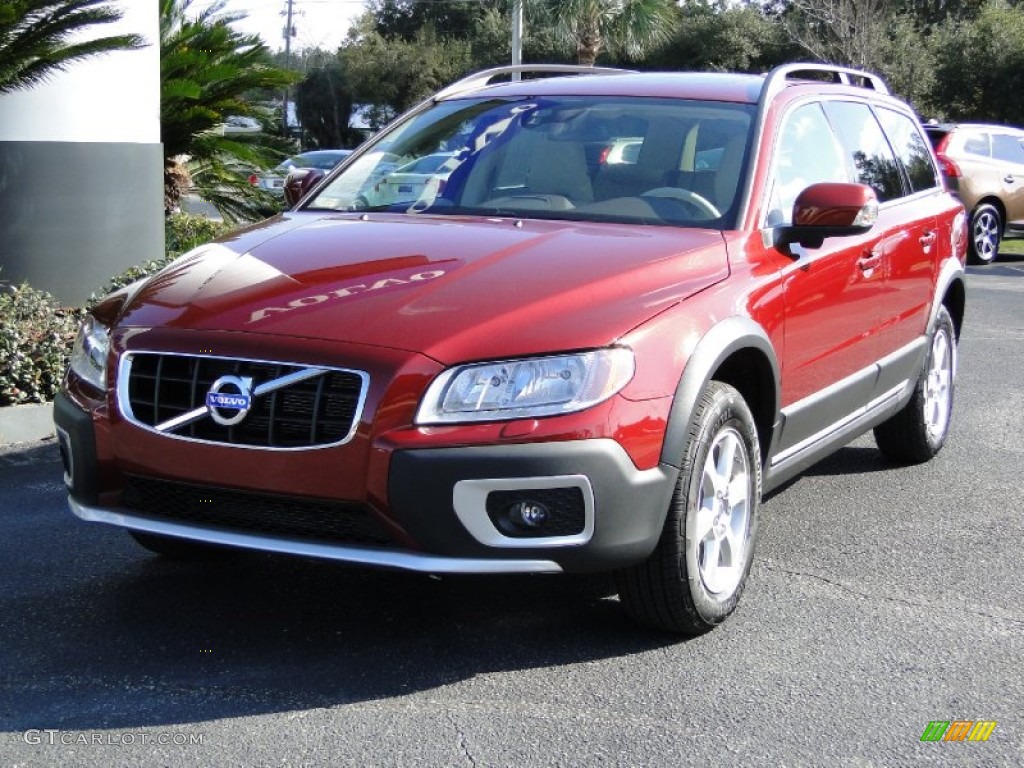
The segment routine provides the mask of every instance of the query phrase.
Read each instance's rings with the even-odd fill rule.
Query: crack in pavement
[[[778,572],[797,577],[803,577],[815,580],[830,585],[855,596],[870,600],[879,600],[901,604],[912,608],[933,610],[940,609],[948,609],[948,605],[919,600],[913,600],[880,594],[870,594],[853,588],[848,585],[819,574],[789,569],[776,565],[765,560],[757,559],[759,566],[771,571]],[[964,606],[960,610],[975,616],[1001,621],[1024,627],[1024,619],[997,615],[972,609]]]
[[[464,757],[468,760],[469,764],[475,768],[477,764],[475,759],[467,746],[465,735],[450,709],[446,708],[445,715],[455,730],[457,738],[457,743],[460,751]]]

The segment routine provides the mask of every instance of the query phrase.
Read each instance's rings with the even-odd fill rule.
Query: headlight
[[[73,347],[70,363],[71,370],[82,379],[101,391],[106,389],[106,364],[109,351],[109,329],[102,324],[92,315],[88,315],[81,325]]]
[[[625,348],[610,348],[583,353],[466,365],[446,370],[430,385],[417,412],[416,423],[426,425],[531,418],[576,412],[600,403],[621,390],[632,378],[635,368],[633,352]]]

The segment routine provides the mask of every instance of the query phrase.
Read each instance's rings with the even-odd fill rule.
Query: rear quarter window
[[[890,143],[902,164],[911,184],[912,191],[916,192],[939,187],[938,174],[926,141],[912,118],[902,113],[885,108],[878,108],[877,114]]]
[[[953,134],[947,151],[952,154],[961,154],[987,158],[991,156],[990,145],[990,138],[988,133],[964,130],[957,130]]]

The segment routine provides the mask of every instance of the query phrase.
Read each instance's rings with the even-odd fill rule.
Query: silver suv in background
[[[989,264],[997,257],[1001,240],[1008,235],[1024,235],[1024,131],[1005,126],[963,123],[959,124],[930,124],[924,126],[934,149],[948,187],[959,196],[970,215],[969,257],[974,264]]]

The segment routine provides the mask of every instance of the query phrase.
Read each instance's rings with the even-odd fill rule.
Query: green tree
[[[870,70],[879,70],[880,53],[896,11],[896,0],[792,0],[791,7],[784,17],[786,26],[793,39],[812,59]]]
[[[92,26],[117,22],[123,14],[103,0],[6,0],[0,7],[0,94],[31,87],[43,81],[54,72],[64,70],[73,62],[117,50],[136,49],[145,46],[144,40],[136,34],[123,34],[69,42],[69,38]]]
[[[160,0],[161,90],[161,128],[165,160],[165,205],[172,211],[181,195],[186,176],[181,172],[182,158],[187,158],[187,169],[196,192],[216,206],[226,220],[258,219],[273,209],[273,202],[265,193],[249,184],[247,178],[252,171],[274,165],[288,148],[288,144],[265,133],[244,135],[226,134],[223,126],[229,116],[267,117],[246,95],[260,89],[280,90],[298,77],[273,65],[266,45],[256,36],[241,34],[230,25],[243,16],[223,13],[224,0],[193,16],[189,15],[191,0]]]
[[[593,66],[602,51],[635,59],[640,58],[653,48],[667,41],[671,36],[677,22],[674,4],[671,0],[570,0],[556,3],[555,12],[558,32],[567,43],[575,47],[578,63]]]
[[[890,89],[897,95],[915,106],[922,113],[936,82],[934,46],[927,26],[911,13],[904,11],[894,15],[891,19],[879,52],[878,70],[884,77]]]
[[[925,28],[942,23],[948,19],[959,20],[976,18],[986,0],[901,0],[897,4],[906,13]]]
[[[400,38],[408,42],[413,41],[420,30],[429,25],[441,38],[453,38],[468,39],[482,16],[489,11],[507,10],[508,0],[479,0],[465,3],[412,0],[369,0],[366,4],[368,11],[372,16],[375,30],[386,39]]]
[[[983,121],[1024,125],[1024,104],[1018,95],[1024,92],[1024,7],[999,0],[987,0],[975,19],[959,20],[949,19],[933,30],[931,44],[936,60],[934,85],[926,108],[930,116],[943,119]]]
[[[272,52],[271,61],[276,67],[298,73],[303,76],[313,70],[329,66],[335,62],[336,52],[318,47],[308,47],[297,50],[292,50],[287,56],[284,50]]]
[[[661,70],[765,72],[779,64],[799,58],[799,49],[794,45],[778,20],[767,15],[755,4],[718,6],[702,2],[688,2],[680,10],[681,18],[671,39],[650,54],[640,67]]]
[[[353,104],[353,93],[345,72],[336,59],[333,64],[320,68],[311,70],[296,88],[296,109],[299,120],[316,146],[323,148],[336,148],[348,146],[358,143],[363,138],[349,127]]]
[[[371,105],[371,121],[375,127],[380,127],[411,106],[474,68],[470,43],[464,40],[446,40],[439,37],[431,24],[420,29],[410,42],[400,38],[387,39],[377,32],[371,15],[366,14],[353,32],[355,36],[349,39],[339,52],[342,65],[353,85],[355,98],[358,103]]]

